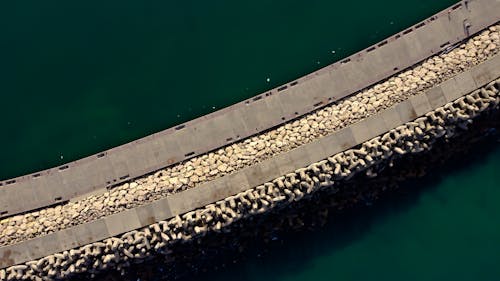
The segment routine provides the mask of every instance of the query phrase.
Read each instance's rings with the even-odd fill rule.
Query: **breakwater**
[[[168,245],[189,240],[193,237],[204,234],[208,231],[223,231],[224,227],[244,217],[266,212],[270,209],[283,206],[308,196],[317,190],[324,188],[335,189],[337,182],[350,179],[356,173],[363,172],[370,176],[376,176],[371,168],[375,168],[379,165],[387,165],[392,158],[409,153],[418,153],[429,149],[435,140],[441,138],[450,138],[455,134],[455,130],[466,129],[471,120],[481,113],[498,107],[500,82],[496,80],[482,88],[435,109],[410,122],[391,130],[387,133],[362,143],[354,149],[350,149],[276,179],[204,207],[173,218],[167,221],[162,221],[136,231],[129,232],[119,237],[115,237],[33,261],[8,268],[5,272],[0,270],[8,280],[25,277],[42,276],[53,278],[62,278],[78,272],[97,272],[112,266],[122,267],[131,262],[137,262],[150,256],[152,252],[168,254]]]
[[[51,233],[98,219],[149,203],[192,188],[199,187],[248,167],[257,162],[261,162],[338,131],[364,119],[375,115],[400,102],[417,95],[450,78],[496,55],[500,49],[500,27],[496,25],[471,38],[453,50],[430,58],[408,70],[388,79],[353,96],[345,98],[336,104],[322,109],[257,136],[226,147],[143,177],[110,190],[100,195],[93,195],[74,202],[0,220],[0,245],[5,245]],[[458,80],[457,84],[470,81],[470,76]],[[280,168],[286,173],[291,171],[284,165]],[[455,87],[462,87],[462,83]]]
[[[176,163],[182,162],[223,146],[240,141],[245,138],[282,124],[353,94],[409,67],[432,55],[449,51],[458,43],[497,21],[498,2],[494,0],[482,0],[480,1],[463,1],[403,31],[336,63],[272,90],[219,111],[125,145],[51,169],[0,182],[0,212],[0,217],[10,216],[23,212],[62,203],[95,192],[101,193],[118,184]]]
[[[0,277],[9,279],[24,278],[61,278],[84,272],[94,273],[112,266],[122,267],[132,262],[139,262],[154,253],[168,254],[170,245],[189,240],[208,231],[222,231],[233,222],[245,217],[260,214],[299,200],[322,188],[336,189],[338,184],[361,172],[376,177],[377,166],[390,164],[390,159],[408,153],[418,153],[429,149],[436,139],[453,137],[455,128],[464,129],[473,117],[498,106],[498,26],[492,26],[452,50],[447,50],[371,88],[339,101],[334,105],[324,108],[255,137],[157,172],[101,194],[89,196],[78,201],[1,220],[2,244],[0,251],[0,265],[4,267],[13,266],[0,271]],[[239,149],[237,144],[242,145],[246,150]]]
[[[46,234],[69,227],[92,221],[118,212],[133,208],[200,185],[233,173],[251,165],[311,142],[376,114],[408,98],[416,95],[449,78],[482,62],[498,53],[500,49],[500,26],[493,26],[447,53],[433,57],[383,82],[345,99],[332,106],[326,107],[304,117],[254,137],[157,172],[110,190],[101,195],[89,196],[77,202],[71,202],[67,204],[8,218],[0,221],[0,245],[16,242]]]
[[[202,277],[210,281],[219,278],[229,281],[234,274],[239,274],[251,281],[261,274],[254,271],[260,264],[265,264],[272,268],[272,272],[267,272],[266,280],[283,279],[290,274],[304,274],[310,261],[328,254],[342,257],[343,248],[350,247],[369,237],[381,220],[390,220],[410,212],[423,205],[422,201],[436,193],[442,194],[442,180],[439,176],[445,173],[461,174],[470,171],[472,162],[480,166],[491,150],[498,152],[498,135],[493,128],[500,129],[500,113],[497,109],[496,114],[482,114],[467,131],[459,130],[451,140],[443,138],[437,141],[429,151],[394,159],[392,167],[386,166],[377,171],[377,177],[370,178],[363,173],[359,173],[349,180],[344,182],[336,192],[331,192],[327,189],[316,192],[309,198],[295,202],[287,207],[233,223],[225,232],[212,232],[202,237],[198,237],[187,243],[179,243],[171,248],[172,252],[168,256],[160,255],[144,263],[133,265],[120,271],[109,270],[95,276],[96,280],[194,280]],[[475,197],[458,197],[465,214],[474,209]],[[361,261],[358,265],[376,267],[387,263],[387,257],[374,264]],[[454,186],[455,197],[469,187]],[[485,190],[479,187],[465,192],[469,194],[480,193]],[[449,198],[440,198],[436,205],[444,204],[449,205]],[[69,280],[88,280],[88,275],[79,275]],[[433,229],[429,236],[442,235],[442,230]],[[480,266],[481,262],[468,261],[470,267]],[[403,235],[401,243],[408,243],[409,236]],[[433,248],[439,254],[447,246]],[[418,224],[415,222],[405,222],[404,226]],[[336,276],[343,275],[329,272],[324,274]],[[425,234],[429,230],[419,230],[418,233]],[[444,215],[440,212],[429,217]],[[471,223],[475,218],[464,219]],[[387,276],[399,276],[393,272]],[[463,224],[464,218],[457,214]]]

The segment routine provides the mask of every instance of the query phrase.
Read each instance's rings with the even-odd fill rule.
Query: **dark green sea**
[[[253,1],[116,1],[54,1],[17,0],[0,2],[0,180],[55,166],[122,144],[216,110],[269,89],[336,61],[407,27],[456,2],[452,0],[327,1],[323,0]],[[500,280],[500,175],[500,145],[496,144],[483,151],[480,157],[458,172],[447,170],[434,176],[440,180],[425,182],[431,186],[406,208],[389,209],[370,220],[371,212],[360,216],[358,227],[365,230],[347,243],[336,241],[337,225],[327,225],[313,241],[303,241],[304,247],[277,250],[228,270],[216,273],[212,278],[252,280]],[[276,264],[289,270],[276,270]]]
[[[309,223],[298,233],[279,233],[276,240],[252,250],[244,261],[207,275],[205,280],[231,281],[237,277],[239,281],[281,281],[378,280],[391,281],[472,280],[491,281],[500,280],[500,227],[499,188],[500,146],[497,141],[483,148],[475,147],[466,159],[453,159],[440,172],[432,171],[423,178],[404,183],[397,191],[370,206],[330,215],[325,225],[308,231]]]

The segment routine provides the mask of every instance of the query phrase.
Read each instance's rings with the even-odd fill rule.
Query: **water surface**
[[[0,129],[0,180],[59,165],[138,138],[232,104],[343,58],[415,23],[456,2],[455,0],[359,1],[294,0],[280,1],[257,0],[251,1],[135,1],[127,0],[49,1],[21,0],[0,2]],[[497,145],[460,169],[437,173],[429,180],[420,182],[426,188],[420,193],[408,193],[408,200],[380,202],[373,208],[335,220],[322,229],[313,233],[293,235],[269,249],[269,253],[204,277],[208,280],[432,280],[499,280],[500,223],[500,149]]]
[[[130,0],[46,1],[23,0],[0,2],[0,126],[2,133],[0,140],[0,180],[55,166],[122,144],[237,102],[322,67],[379,41],[453,4],[456,0],[360,1],[291,0],[283,1],[256,0],[252,1],[134,1]]]
[[[268,247],[261,247],[250,253],[248,259],[243,262],[204,276],[204,280],[230,281],[236,278],[241,281],[258,281],[357,280],[415,281],[436,280],[499,280],[500,238],[500,144],[497,140],[484,148],[475,147],[473,154],[464,159],[454,159],[441,170],[433,172],[421,179],[402,185],[402,190],[378,202],[374,206],[332,216],[324,227],[315,230],[283,235]]]

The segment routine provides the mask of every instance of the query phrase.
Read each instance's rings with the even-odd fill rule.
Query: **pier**
[[[257,215],[284,204],[290,204],[322,188],[333,188],[337,182],[348,179],[353,173],[368,172],[372,166],[385,164],[390,158],[431,149],[433,139],[453,136],[455,128],[465,129],[470,120],[482,113],[498,107],[500,80],[500,61],[497,25],[500,13],[500,2],[496,0],[478,0],[461,2],[409,28],[343,60],[286,84],[224,109],[116,148],[58,167],[21,177],[0,182],[0,218],[3,224],[31,217],[39,222],[32,223],[50,229],[8,242],[3,239],[0,249],[0,281],[41,275],[59,279],[72,274],[102,270],[124,257],[127,261],[146,259],[151,252],[163,253],[171,243],[186,240],[209,231],[218,231],[241,217]],[[347,121],[338,129],[315,135],[286,151],[269,153],[250,164],[242,164],[230,169],[227,164],[214,162],[211,168],[199,175],[194,163],[178,170],[191,175],[183,177],[181,172],[165,177],[161,171],[199,160],[210,161],[210,154],[225,155],[233,144],[255,142],[255,151],[266,151],[266,146],[253,139],[261,135],[290,131],[292,126],[299,126],[306,137],[310,126],[308,117],[323,111]],[[84,221],[64,223],[54,226],[39,221],[50,210],[55,216],[69,205],[75,210],[75,220],[84,212],[86,201],[96,205],[102,196],[103,206],[113,210]],[[121,204],[113,198],[114,190],[144,198]],[[357,106],[373,92],[378,97],[369,106]],[[467,59],[472,47],[479,58],[460,65],[461,57]],[[392,100],[384,89],[395,88],[402,97]],[[421,76],[422,80],[408,81],[416,87],[408,87],[402,82]],[[441,73],[439,69],[454,65],[456,69]],[[147,192],[136,195],[142,185]],[[427,75],[428,69],[434,69],[437,74]],[[157,195],[148,198],[149,188]],[[61,266],[68,259],[74,260]],[[426,61],[438,57],[431,63]]]

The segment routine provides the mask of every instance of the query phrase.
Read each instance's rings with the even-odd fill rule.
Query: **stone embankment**
[[[417,65],[376,85],[303,117],[257,136],[165,169],[117,187],[103,194],[90,196],[79,201],[7,218],[0,221],[0,246],[14,243],[73,226],[144,204],[228,174],[255,163],[272,157],[307,143],[364,119],[429,88],[453,76],[482,62],[498,53],[500,49],[500,25],[494,25],[448,52],[432,57]]]
[[[358,173],[365,173],[369,176],[376,176],[375,171],[386,165],[390,165],[395,158],[430,150],[434,142],[442,138],[452,138],[461,130],[465,130],[475,117],[491,110],[498,110],[500,102],[500,78],[486,86],[432,111],[419,118],[400,126],[355,147],[256,187],[169,220],[155,223],[147,227],[78,248],[0,270],[0,280],[43,279],[65,278],[78,273],[95,273],[108,268],[120,269],[134,263],[142,262],[155,254],[168,254],[173,244],[189,240],[197,236],[202,236],[211,231],[224,231],[225,227],[243,218],[286,206],[293,202],[306,198],[318,190],[327,189],[334,190],[342,188],[342,184]]]
[[[500,134],[492,128],[500,129],[500,110],[489,114],[483,114],[473,122],[467,131],[461,131],[451,140],[442,138],[434,143],[431,150],[416,154],[407,154],[402,158],[394,159],[392,167],[381,166],[375,178],[369,178],[363,173],[359,173],[349,180],[342,183],[341,188],[333,190],[328,188],[316,192],[310,197],[291,204],[284,208],[276,209],[259,216],[254,216],[239,220],[223,232],[212,232],[202,237],[197,237],[186,243],[180,243],[171,247],[172,252],[167,256],[158,255],[144,263],[134,264],[120,271],[110,270],[95,275],[96,280],[121,280],[125,281],[150,280],[176,280],[180,275],[182,280],[196,280],[212,271],[232,266],[258,254],[265,254],[269,248],[286,241],[292,233],[300,235],[307,233],[308,238],[314,240],[316,231],[324,231],[325,224],[329,222],[341,228],[336,230],[332,243],[338,238],[353,228],[369,230],[374,211],[389,207],[391,211],[406,210],[408,201],[418,200],[418,195],[427,190],[428,186],[419,186],[427,181],[422,177],[434,174],[449,166],[460,168],[470,160],[475,158],[488,147],[495,147]],[[84,274],[72,279],[76,281],[87,281],[89,276]],[[371,206],[380,199],[384,201],[383,206]],[[353,208],[363,210],[368,212],[352,212]]]

